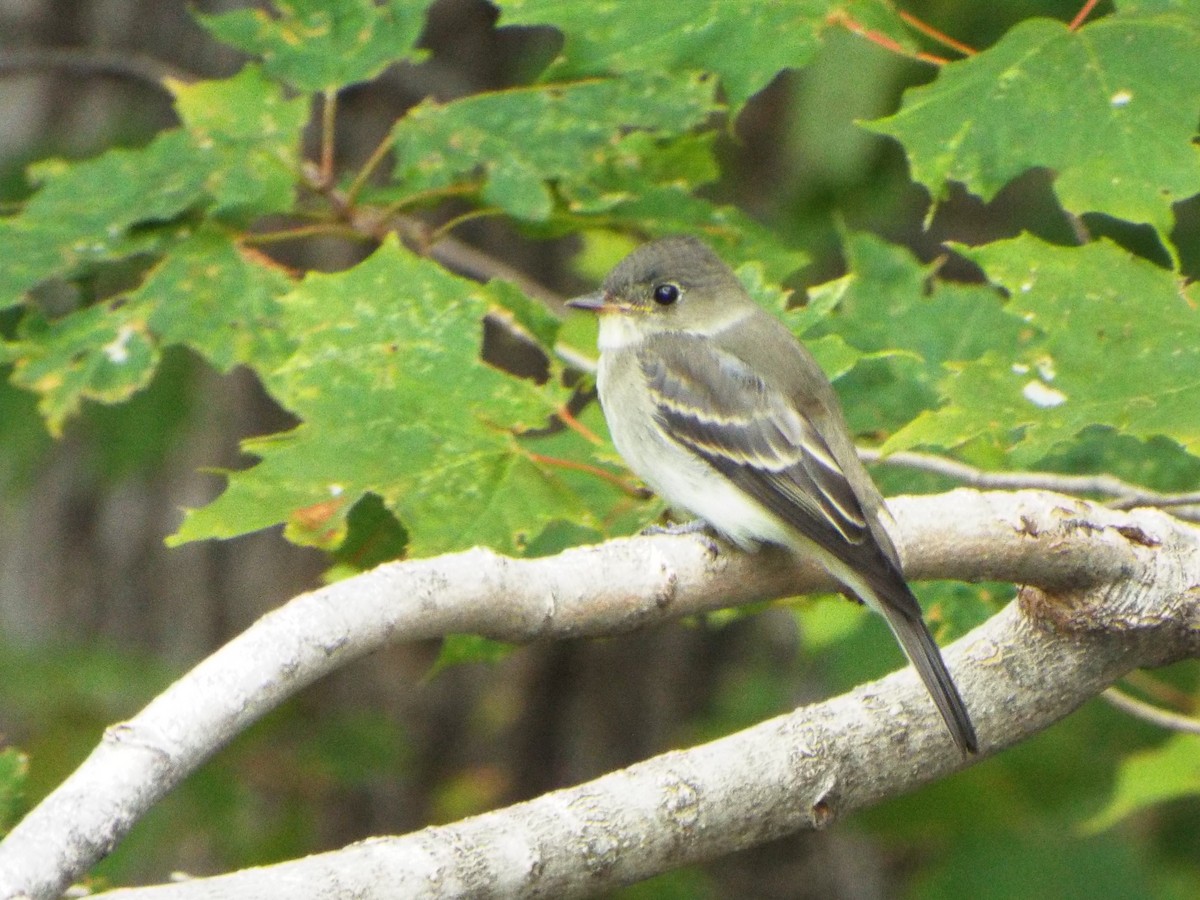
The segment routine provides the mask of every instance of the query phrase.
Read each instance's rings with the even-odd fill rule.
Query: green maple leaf
[[[765,3],[758,0],[679,0],[669,3],[578,2],[574,0],[498,0],[501,25],[551,25],[563,31],[566,40],[561,56],[546,75],[555,79],[653,69],[676,72],[703,71],[719,74],[733,113],[740,111],[747,99],[767,85],[782,69],[803,67],[812,59],[826,30],[842,16],[850,16],[863,27],[885,34],[903,44],[911,44],[889,4],[880,0],[793,0],[787,3]]]
[[[281,302],[285,326],[298,342],[293,356],[264,379],[273,397],[303,420],[294,431],[246,442],[246,450],[262,458],[253,468],[231,474],[227,491],[209,506],[189,513],[174,541],[229,536],[287,521],[293,538],[330,545],[343,535],[345,514],[367,493],[377,495],[408,531],[410,551],[421,556],[478,543],[514,551],[554,518],[588,518],[577,495],[555,471],[538,464],[523,445],[520,431],[539,426],[566,398],[561,391],[507,375],[480,360],[482,317],[490,306],[489,289],[464,280],[400,248],[392,239],[356,268],[337,274],[310,274]]]
[[[74,163],[58,160],[43,161],[29,168],[32,181],[42,184],[20,213],[0,220],[0,244],[4,249],[4,264],[0,268],[0,310],[22,302],[25,291],[54,276],[70,276],[90,266],[154,247],[154,234],[130,234],[134,226],[168,222],[203,200],[205,183],[212,172],[207,162],[185,133],[174,131],[160,135],[141,149],[113,149],[93,159]]]
[[[32,167],[32,177],[43,184],[19,214],[0,221],[0,237],[8,257],[0,272],[0,306],[24,302],[26,292],[51,278],[76,279],[105,264],[142,255],[126,269],[146,268],[142,285],[122,296],[45,321],[31,310],[15,339],[2,345],[2,358],[14,364],[13,383],[36,393],[50,430],[57,434],[85,400],[117,404],[148,384],[159,361],[161,345],[177,343],[195,348],[222,370],[240,362],[269,366],[287,354],[289,344],[276,323],[275,298],[289,283],[278,270],[246,256],[216,222],[195,224],[202,209],[222,218],[245,219],[291,206],[301,131],[309,115],[304,99],[285,99],[281,88],[250,67],[229,80],[172,85],[184,128],[166,132],[138,150],[112,150],[96,158],[75,163],[52,161]]]
[[[405,0],[274,0],[270,9],[242,9],[218,15],[197,15],[200,22],[221,40],[261,58],[266,73],[305,93],[329,90],[371,79],[395,61],[419,59],[424,53],[414,47],[424,26],[426,4]]]
[[[84,399],[110,403],[120,402],[149,383],[159,360],[159,348],[150,334],[144,309],[104,303],[91,306],[49,324],[33,314],[26,318],[16,341],[4,345],[0,361],[13,361],[12,383],[39,395],[38,408],[52,434],[60,435],[66,419],[77,412]]]
[[[869,126],[902,141],[915,178],[940,197],[952,179],[987,200],[1019,174],[1033,167],[1048,167],[1056,173],[1055,190],[1063,206],[1073,213],[1099,212],[1123,219],[1151,224],[1165,240],[1173,225],[1171,204],[1200,192],[1200,165],[1195,140],[1200,91],[1200,20],[1194,14],[1150,11],[1108,16],[1073,32],[1057,21],[1034,19],[1019,23],[993,47],[970,58],[945,66],[933,83],[908,91],[898,113]]]
[[[480,94],[444,104],[428,99],[409,111],[392,131],[396,157],[395,177],[400,188],[410,194],[441,189],[478,174],[484,179],[483,199],[524,220],[544,221],[555,208],[550,182],[586,182],[591,171],[619,155],[644,156],[645,150],[636,137],[628,144],[621,137],[628,128],[671,134],[697,125],[717,108],[712,81],[693,75],[680,77],[655,74],[551,84]]]
[[[219,370],[227,371],[239,363],[267,371],[288,356],[293,345],[281,328],[282,310],[278,299],[292,286],[290,280],[277,268],[239,248],[228,234],[213,228],[201,228],[175,246],[149,273],[141,285],[127,296],[125,308],[142,310],[148,326],[163,344],[182,344],[197,351]]]
[[[1200,388],[1200,313],[1194,291],[1176,276],[1105,241],[1078,247],[1056,247],[1025,236],[973,249],[959,248],[1011,294],[1004,310],[1023,327],[1018,348],[990,352],[974,362],[949,366],[951,374],[939,385],[946,402],[939,409],[922,414],[884,445],[888,451],[924,444],[952,448],[981,435],[1010,444],[1015,464],[1029,466],[1091,426],[1100,425],[1137,438],[1169,437],[1194,455],[1200,454],[1200,406],[1195,399]]]
[[[258,68],[250,65],[230,79],[192,83],[170,82],[178,113],[209,168],[206,186],[216,215],[233,213],[248,218],[291,208],[300,166],[300,136],[309,116],[309,100],[303,97],[285,98],[283,88],[265,78]]]
[[[214,213],[234,213],[243,218],[290,207],[299,163],[300,135],[309,115],[305,99],[285,99],[279,87],[267,81],[251,66],[231,79],[193,84],[171,83],[184,128],[165,132],[140,149],[113,149],[93,159],[76,162],[49,160],[30,167],[30,178],[41,186],[19,214],[0,219],[0,243],[4,248],[4,265],[0,267],[0,309],[22,302],[24,292],[53,277],[73,277],[93,266],[139,253],[162,252],[191,233],[174,225],[179,216],[207,204]]]
[[[893,246],[869,234],[849,233],[842,236],[849,274],[809,291],[807,304],[786,312],[789,323],[815,352],[833,350],[839,354],[828,359],[818,355],[830,376],[849,375],[841,385],[848,419],[855,430],[876,435],[902,427],[921,411],[934,408],[939,400],[936,388],[948,364],[976,360],[989,349],[1015,347],[1021,323],[1005,312],[996,289],[986,285],[966,285],[943,281],[938,276],[938,264],[923,264],[905,248]],[[871,361],[869,365],[851,372],[859,361]]]

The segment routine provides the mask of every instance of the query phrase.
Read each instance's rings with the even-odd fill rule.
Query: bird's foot
[[[703,541],[710,555],[714,556],[718,555],[720,549],[715,532],[704,519],[695,519],[685,522],[662,526],[654,524],[647,526],[641,530],[640,535],[695,535]]]

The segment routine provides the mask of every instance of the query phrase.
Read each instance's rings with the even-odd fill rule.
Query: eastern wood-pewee
[[[972,754],[979,748],[971,720],[903,575],[898,554],[880,519],[887,514],[883,499],[857,455],[833,388],[811,355],[779,321],[755,304],[732,272],[703,242],[686,236],[650,242],[631,253],[608,276],[598,292],[571,300],[568,305],[600,313],[598,392],[615,446],[632,469],[670,505],[698,516],[725,538],[748,550],[768,542],[817,559],[850,592],[882,614],[927,687],[957,746]]]

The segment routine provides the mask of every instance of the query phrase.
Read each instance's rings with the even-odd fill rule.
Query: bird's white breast
[[[635,349],[639,336],[617,326],[609,326],[608,337],[613,343],[603,349],[598,370],[597,385],[614,445],[631,469],[671,507],[699,517],[735,543],[749,549],[763,541],[791,545],[794,536],[790,530],[697,455],[668,437],[655,420],[653,403],[636,357]],[[609,316],[602,320],[601,337],[603,341],[605,323],[618,316]]]

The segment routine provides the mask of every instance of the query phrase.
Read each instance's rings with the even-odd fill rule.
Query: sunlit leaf
[[[1106,807],[1083,824],[1083,829],[1091,834],[1110,827],[1131,814],[1163,802],[1180,798],[1200,796],[1200,735],[1180,733],[1173,735],[1160,746],[1129,755],[1121,763],[1116,784]]]
[[[1074,213],[1101,212],[1119,218],[1152,224],[1165,239],[1173,224],[1171,204],[1200,192],[1200,159],[1194,141],[1200,104],[1200,18],[1192,13],[1146,11],[1104,17],[1072,33],[1063,23],[1040,18],[1020,22],[989,51],[943,67],[935,82],[909,91],[899,112],[870,126],[900,139],[908,153],[914,177],[942,197],[948,180],[958,181],[986,199],[1030,167],[1048,167],[1055,173],[1055,190],[1064,207]]]
[[[417,59],[423,54],[414,47],[424,26],[426,3],[400,0],[273,0],[268,9],[240,9],[218,15],[198,15],[199,21],[219,39],[261,58],[265,72],[301,91],[317,92],[371,79],[392,63]]]
[[[1200,302],[1178,277],[1105,241],[1078,247],[1056,247],[1026,236],[964,251],[1011,294],[1005,308],[1025,329],[1020,347],[992,350],[971,364],[956,365],[940,387],[946,402],[937,410],[923,414],[888,443],[887,450],[923,444],[952,448],[980,434],[1011,440],[1017,465],[1030,465],[1089,426],[1103,425],[1136,437],[1168,436],[1194,454],[1200,452],[1200,406],[1195,399],[1200,388]]]
[[[587,516],[580,503],[553,470],[538,464],[523,447],[517,432],[540,426],[565,398],[557,389],[508,376],[479,359],[483,316],[488,308],[487,289],[459,278],[389,242],[365,262],[345,273],[308,275],[282,302],[284,322],[298,344],[292,358],[265,379],[274,397],[303,420],[292,432],[246,442],[246,450],[262,458],[255,467],[231,475],[227,491],[211,505],[189,514],[176,540],[232,535],[286,521],[293,536],[324,545],[343,533],[346,512],[367,492],[377,495],[408,532],[410,551],[421,555],[481,543],[514,551],[554,518]]]

